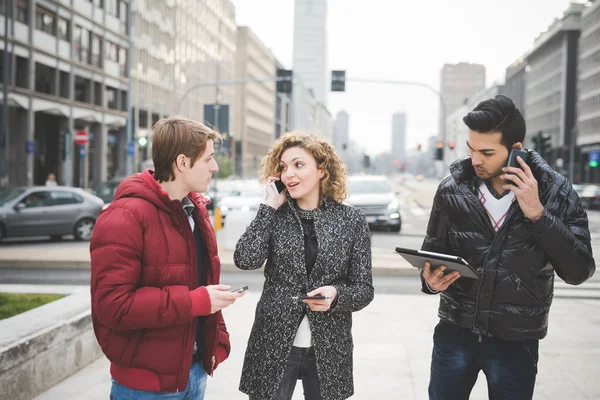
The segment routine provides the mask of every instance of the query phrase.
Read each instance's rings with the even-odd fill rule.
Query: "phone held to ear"
[[[526,150],[521,150],[515,149],[513,148],[510,153],[508,160],[507,166],[522,169],[517,159],[517,155],[521,157],[523,161],[527,162],[527,156],[528,154]],[[503,180],[507,184],[514,184],[512,181],[508,180]],[[506,173],[509,174],[513,174],[511,173]]]
[[[272,187],[274,188],[277,193],[281,194],[285,188],[286,188],[284,183],[280,180],[275,180],[271,182]]]

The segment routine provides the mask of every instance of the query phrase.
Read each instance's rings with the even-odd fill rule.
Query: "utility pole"
[[[575,183],[574,182],[575,159],[575,151],[576,139],[578,131],[577,126],[573,126],[571,130],[571,134],[569,142],[569,171],[568,178],[571,184]]]
[[[217,60],[216,67],[216,74],[215,97],[215,103],[213,109],[213,128],[217,131],[219,131],[219,111],[220,107],[219,102],[220,91],[219,90],[220,68],[220,64]],[[214,192],[213,207],[214,212],[217,213],[217,209],[218,189],[218,171],[214,175]],[[220,217],[220,208],[219,210],[219,219]]]
[[[8,101],[8,91],[10,72],[10,60],[8,51],[9,47],[8,41],[9,29],[9,19],[11,15],[11,10],[9,6],[9,0],[4,0],[4,41],[3,64],[3,104],[2,123],[0,139],[0,145],[2,152],[2,176],[0,182],[0,186],[8,186],[9,181],[8,176],[8,164],[7,160],[8,156],[8,147],[9,143],[8,136],[8,122],[9,116]]]
[[[134,155],[135,151],[135,146],[133,122],[132,95],[132,70],[131,66],[132,62],[132,55],[134,47],[133,44],[133,25],[132,10],[133,2],[129,1],[127,5],[127,13],[128,41],[127,62],[126,66],[128,77],[127,107],[128,113],[126,131],[127,152],[126,169],[126,176],[132,175],[135,169],[134,166],[135,159]]]

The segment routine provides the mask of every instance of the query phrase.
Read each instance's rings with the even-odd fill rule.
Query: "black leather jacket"
[[[577,194],[565,177],[553,171],[537,152],[529,150],[528,163],[538,183],[540,198],[545,210],[541,218],[534,223],[523,215],[516,199],[510,207],[506,220],[496,233],[477,195],[477,179],[469,157],[458,160],[450,166],[451,174],[445,178],[438,187],[422,249],[461,256],[477,269],[481,279],[460,278],[440,295],[439,318],[452,324],[469,329],[476,334],[509,340],[540,339],[547,335],[549,311],[553,296],[554,272],[569,284],[579,285],[593,275],[595,268],[590,242],[587,216]],[[423,280],[423,292],[430,293]]]

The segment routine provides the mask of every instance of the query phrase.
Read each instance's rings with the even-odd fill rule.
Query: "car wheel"
[[[75,239],[79,241],[88,241],[91,239],[93,230],[95,223],[94,219],[88,218],[84,218],[80,220],[75,224],[74,233]]]
[[[401,228],[401,225],[396,225],[398,226],[394,226],[390,227],[390,231],[396,233],[400,232]]]

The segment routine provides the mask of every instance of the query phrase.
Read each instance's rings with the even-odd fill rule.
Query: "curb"
[[[48,269],[81,270],[90,270],[90,261],[68,261],[50,260],[46,261],[42,260],[0,260],[0,268],[20,268],[37,269],[41,270]],[[373,276],[419,276],[419,270],[415,268],[409,267],[379,266],[374,266],[372,270]],[[231,262],[222,262],[221,267],[221,272],[242,272]],[[263,268],[253,271],[263,273]]]

